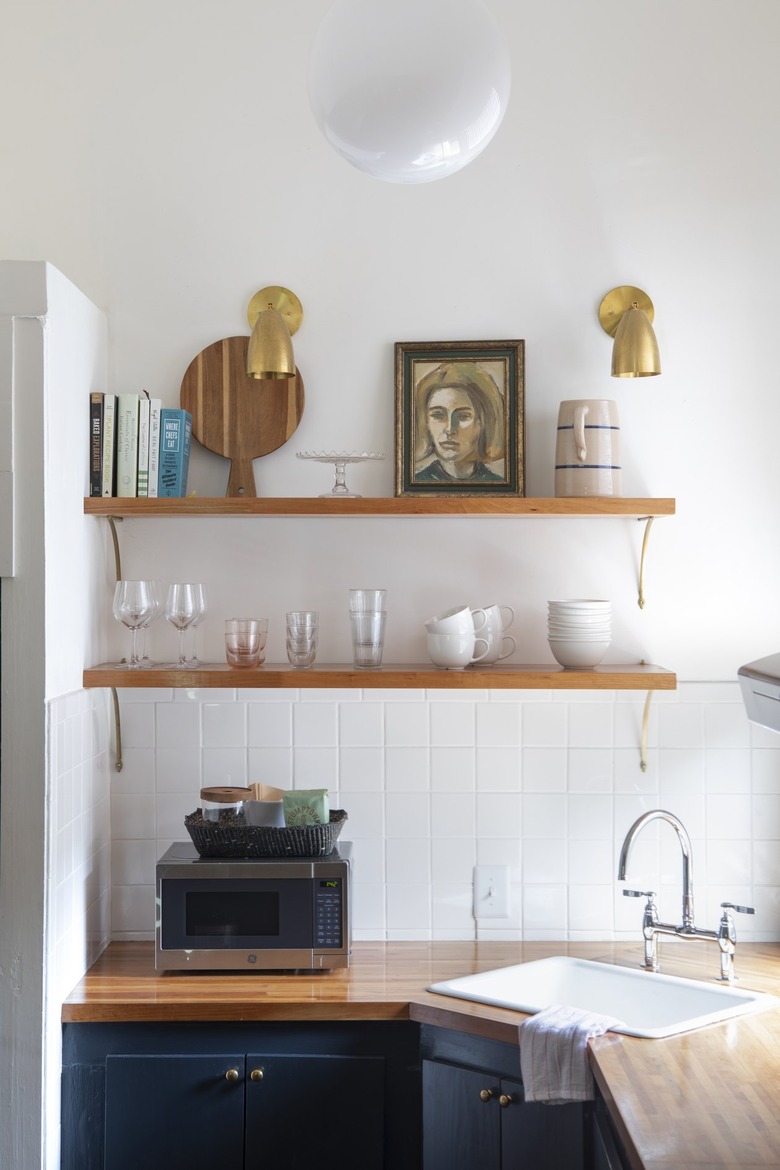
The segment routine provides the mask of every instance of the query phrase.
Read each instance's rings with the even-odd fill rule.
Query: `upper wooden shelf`
[[[655,517],[674,515],[676,501],[672,498],[586,497],[560,498],[449,497],[445,498],[401,497],[362,497],[341,499],[329,497],[205,498],[123,498],[87,497],[84,501],[84,512],[91,515],[121,517],[142,516],[420,516],[599,517]]]
[[[118,688],[311,689],[315,688],[410,689],[449,689],[654,690],[675,690],[677,677],[672,671],[650,664],[605,664],[589,670],[565,669],[555,664],[515,665],[497,664],[480,669],[478,664],[461,671],[438,669],[428,662],[419,664],[387,664],[378,669],[357,669],[349,664],[317,664],[309,669],[295,669],[287,664],[265,664],[257,669],[239,670],[220,663],[205,663],[194,669],[178,669],[173,665],[131,670],[110,663],[86,669],[82,677],[84,688],[113,687]]]

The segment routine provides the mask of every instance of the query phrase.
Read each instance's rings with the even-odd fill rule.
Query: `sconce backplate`
[[[290,290],[282,286],[268,286],[258,291],[250,300],[247,310],[247,316],[250,328],[254,328],[258,315],[271,304],[283,317],[291,336],[295,334],[301,324],[303,313],[302,305],[298,297]]]
[[[598,312],[599,321],[605,332],[614,337],[623,314],[636,303],[637,307],[645,312],[650,322],[654,320],[654,306],[649,296],[642,290],[633,286],[618,286],[606,294],[600,304]]]

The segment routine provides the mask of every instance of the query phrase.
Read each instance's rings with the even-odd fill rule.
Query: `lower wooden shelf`
[[[362,689],[442,689],[675,690],[677,681],[675,673],[659,666],[647,664],[608,664],[585,670],[565,669],[555,664],[517,665],[498,664],[482,668],[478,665],[462,670],[443,670],[428,664],[387,664],[378,669],[356,669],[350,664],[317,664],[309,669],[296,669],[287,664],[264,664],[257,669],[239,670],[220,663],[205,663],[193,669],[179,669],[173,664],[133,670],[109,663],[86,669],[83,676],[84,688],[110,687],[114,688],[313,689],[317,688]]]

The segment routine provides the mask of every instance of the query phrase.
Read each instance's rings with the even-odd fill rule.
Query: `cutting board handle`
[[[253,460],[233,458],[231,462],[227,493],[227,497],[237,497],[256,498]]]

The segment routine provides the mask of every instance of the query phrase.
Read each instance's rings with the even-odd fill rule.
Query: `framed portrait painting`
[[[396,342],[395,347],[396,406],[396,496],[524,496],[524,340],[506,341],[428,342]]]

